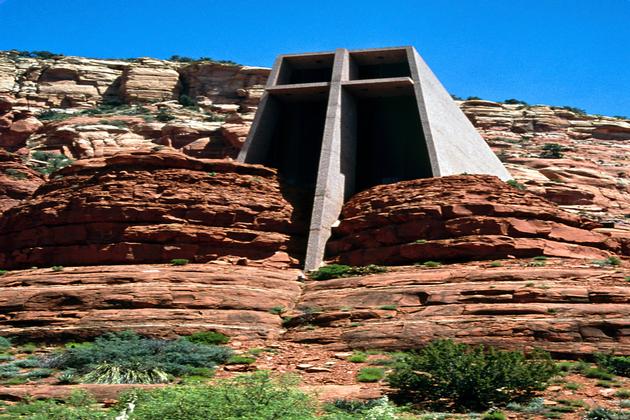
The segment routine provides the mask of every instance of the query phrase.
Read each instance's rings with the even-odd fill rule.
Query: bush
[[[191,334],[191,335],[183,338],[193,343],[205,345],[217,345],[229,343],[230,337],[224,334],[218,332],[212,331],[208,331],[206,332],[199,332]]]
[[[330,279],[373,274],[386,272],[386,268],[374,265],[360,266],[355,267],[346,265],[336,264],[329,264],[309,273],[309,277],[314,280],[326,280]]]
[[[503,102],[506,104],[519,105],[523,105],[527,106],[530,105],[526,102],[521,100],[515,99],[511,98],[513,99],[507,99]]]
[[[286,311],[286,309],[282,306],[275,306],[271,308],[270,307],[269,312],[276,315],[280,315]]]
[[[50,152],[38,151],[34,151],[31,155],[31,162],[28,163],[33,169],[45,175],[49,175],[56,171],[72,164],[72,160],[63,155]]]
[[[543,152],[540,155],[541,158],[558,159],[564,157],[562,152],[566,150],[564,147],[556,143],[545,143],[542,148]]]
[[[507,184],[519,190],[524,190],[526,189],[524,185],[520,183],[513,179],[509,179],[511,180],[506,181]]]
[[[65,404],[52,399],[48,400],[25,401],[11,406],[7,406],[2,414],[0,414],[0,418],[13,419],[44,420],[90,420],[113,419],[116,414],[109,413],[100,409],[95,399],[90,395],[84,391],[74,391]]]
[[[589,411],[584,418],[587,420],[627,420],[627,413],[619,412],[600,407],[598,407]]]
[[[12,363],[7,363],[9,364],[0,364],[0,379],[5,379],[13,377],[18,375],[19,373],[19,368]]]
[[[363,363],[367,361],[367,356],[365,353],[361,352],[354,352],[353,354],[349,356],[346,360],[353,363]]]
[[[601,354],[596,354],[596,361],[599,366],[614,374],[626,377],[630,377],[630,356],[609,355]]]
[[[442,265],[440,262],[432,261],[427,261],[423,263],[422,262],[422,266],[430,268],[437,268],[441,266]]]
[[[596,265],[601,267],[612,266],[617,266],[621,264],[621,260],[618,257],[612,256],[609,257],[603,260],[595,260],[591,262]]]
[[[255,362],[257,358],[253,357],[240,355],[233,355],[227,360],[226,364],[230,365],[239,364],[251,364]]]
[[[75,369],[80,374],[87,374],[107,363],[129,371],[143,372],[144,377],[157,377],[154,370],[158,369],[168,374],[177,375],[188,374],[192,368],[201,367],[213,367],[218,363],[224,363],[233,354],[229,348],[198,344],[182,339],[172,341],[144,338],[131,331],[106,334],[96,339],[93,346],[80,346],[68,348],[44,361],[45,366],[64,369]]]
[[[583,375],[588,378],[598,379],[606,381],[611,381],[614,377],[614,375],[610,374],[610,373],[603,369],[597,368],[588,368],[583,371]]]
[[[5,349],[11,348],[12,345],[10,340],[5,337],[0,336],[0,350],[7,350]]]
[[[465,409],[477,410],[503,405],[509,402],[525,401],[533,396],[534,391],[545,389],[550,378],[556,374],[557,368],[547,353],[540,351],[532,352],[528,358],[522,352],[498,350],[492,347],[474,346],[454,343],[450,340],[437,340],[419,351],[406,354],[400,357],[394,367],[394,371],[387,379],[392,388],[396,389],[395,397],[400,401],[422,404],[434,407],[460,410]]]
[[[297,389],[295,381],[290,377],[271,378],[267,372],[258,372],[253,374],[240,376],[233,379],[219,381],[211,386],[200,385],[196,386],[174,386],[146,391],[133,391],[123,396],[119,407],[124,407],[128,402],[136,401],[132,419],[137,420],[174,419],[190,420],[195,419],[238,419],[236,418],[263,420],[281,419],[292,420],[316,419],[316,404],[310,397]]]
[[[4,171],[7,176],[13,179],[18,180],[24,180],[28,178],[28,175],[18,170],[13,168],[9,168]]]
[[[41,121],[61,121],[72,117],[73,115],[68,113],[49,110],[41,113],[36,117]]]
[[[174,266],[181,266],[186,265],[190,262],[189,261],[188,259],[173,259],[169,262]]]
[[[499,411],[490,411],[492,412],[485,413],[481,418],[481,420],[506,420],[506,415]]]
[[[169,377],[167,373],[161,369],[139,365],[135,366],[120,366],[116,364],[106,362],[98,365],[96,367],[81,378],[83,383],[110,384],[142,384],[165,383],[169,382]]]
[[[166,122],[174,120],[176,117],[171,114],[167,111],[163,109],[160,109],[156,116],[156,119],[161,122]]]
[[[380,368],[374,367],[365,367],[360,370],[357,376],[357,382],[376,382],[384,378],[384,370]]]

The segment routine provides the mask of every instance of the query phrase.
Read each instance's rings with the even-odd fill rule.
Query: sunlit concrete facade
[[[279,56],[274,65],[249,135],[237,159],[247,163],[258,163],[277,168],[283,181],[312,191],[314,197],[305,263],[305,270],[317,269],[323,261],[326,243],[345,200],[355,193],[372,186],[404,180],[464,173],[495,175],[504,180],[511,178],[508,172],[413,47],[363,50],[338,49],[332,52],[286,55]]]

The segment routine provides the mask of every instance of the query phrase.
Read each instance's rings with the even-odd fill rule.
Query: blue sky
[[[174,54],[196,57],[201,56],[232,60],[249,65],[271,66],[276,55],[282,53],[330,50],[337,47],[358,48],[404,45],[414,45],[452,94],[499,100],[515,98],[532,103],[575,106],[593,113],[630,116],[630,0],[487,0],[345,1],[341,0],[293,1],[111,0],[0,0],[0,49],[41,50],[91,57],[130,57],[147,56],[166,58]]]

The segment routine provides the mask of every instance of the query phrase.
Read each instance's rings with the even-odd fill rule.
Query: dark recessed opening
[[[355,97],[357,114],[357,125],[356,192],[381,184],[386,184],[406,180],[431,177],[432,173],[431,166],[415,98],[412,94],[402,96],[376,97]]]
[[[273,130],[269,150],[265,165],[277,168],[282,179],[286,184],[307,188],[314,188],[316,183],[321,146],[326,115],[327,99],[328,95],[319,95],[315,97],[309,97],[297,98],[285,101],[279,98],[273,98],[278,101],[277,121]]]
[[[411,77],[410,69],[408,64],[407,55],[405,50],[388,50],[377,53],[367,52],[351,53],[351,79],[355,80],[364,79],[390,78],[397,77]]]
[[[330,82],[331,78],[334,58],[334,54],[326,54],[322,55],[313,55],[289,57],[285,57],[282,62],[277,84],[283,85],[288,84],[313,83],[322,82]]]

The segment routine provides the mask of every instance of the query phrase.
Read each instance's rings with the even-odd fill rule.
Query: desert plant
[[[608,371],[618,375],[626,377],[630,377],[630,356],[626,356],[605,354],[596,354],[596,360],[597,364]]]
[[[13,362],[14,365],[20,368],[34,368],[40,366],[40,360],[35,357],[30,357],[26,359],[17,360]]]
[[[432,261],[426,261],[422,263],[422,266],[429,268],[437,268],[441,266],[442,265],[440,262]]]
[[[607,258],[602,260],[593,260],[592,262],[593,264],[601,267],[610,266],[617,266],[621,264],[621,260],[617,257],[615,256],[611,256]]]
[[[13,419],[46,420],[52,419],[59,420],[112,420],[117,413],[113,413],[102,410],[97,404],[95,399],[84,391],[74,391],[66,402],[60,402],[52,399],[46,400],[26,400],[17,404],[6,407],[3,413],[0,414],[0,419]]]
[[[505,414],[500,411],[497,411],[493,410],[482,415],[481,420],[506,420],[506,418]]]
[[[167,111],[163,109],[160,109],[155,117],[157,121],[164,122],[166,122],[174,120],[175,118],[177,118]]]
[[[43,365],[47,367],[66,369],[71,368],[76,370],[78,374],[86,374],[105,363],[111,364],[123,368],[147,372],[153,369],[159,369],[169,374],[176,375],[187,374],[192,368],[201,367],[213,367],[218,363],[223,363],[233,354],[229,348],[199,344],[183,339],[169,341],[165,340],[144,338],[131,331],[120,332],[107,334],[96,339],[93,346],[82,346],[65,349],[58,353],[43,359]]]
[[[144,391],[134,390],[121,397],[120,407],[124,407],[130,402],[134,402],[133,420],[173,419],[240,419],[273,420],[277,419],[296,420],[315,420],[317,406],[313,399],[297,389],[295,378],[287,376],[273,378],[266,372],[259,372],[249,375],[244,375],[231,379],[218,381],[212,386],[203,385],[170,387]]]
[[[183,338],[193,343],[205,345],[216,345],[225,344],[230,341],[230,337],[222,333],[213,331],[207,331],[203,332],[199,332],[191,334],[191,335]]]
[[[529,105],[527,102],[520,100],[512,98],[510,99],[503,100],[505,104],[520,105]]]
[[[16,169],[13,168],[9,168],[4,171],[7,176],[13,179],[18,180],[24,180],[28,178],[28,175]]]
[[[73,115],[68,113],[50,110],[47,110],[37,115],[37,118],[41,121],[61,121],[69,118],[73,116]]]
[[[186,265],[190,262],[189,261],[188,259],[172,259],[170,262],[171,265],[176,266],[181,266]]]
[[[87,383],[108,384],[141,384],[164,383],[169,382],[169,377],[167,373],[161,369],[140,364],[135,366],[129,365],[121,366],[117,364],[105,362],[96,366],[81,378],[81,382]]]
[[[52,266],[51,268],[53,272],[58,272],[63,271],[64,267],[62,266]]]
[[[226,364],[230,365],[239,364],[251,364],[255,362],[257,358],[243,355],[232,355],[226,362]]]
[[[269,312],[276,315],[280,315],[286,311],[286,309],[282,306],[275,306],[271,308],[270,307]]]
[[[517,181],[513,179],[511,179],[505,182],[512,187],[517,189],[520,190],[524,190],[526,189],[525,185],[520,183]]]
[[[367,361],[367,356],[365,353],[361,352],[353,352],[353,353],[345,359],[348,361],[354,363],[363,363]]]
[[[596,407],[587,413],[584,418],[586,420],[627,420],[628,417],[626,413],[611,410],[601,407]]]
[[[23,376],[29,379],[34,379],[45,378],[49,377],[53,375],[54,371],[53,369],[45,368],[41,368],[37,369],[34,369],[23,374]]]
[[[598,379],[606,381],[611,381],[614,377],[614,375],[603,369],[599,368],[587,368],[582,372],[585,377],[594,379]]]
[[[5,349],[11,348],[12,345],[10,340],[8,338],[0,336],[0,350],[7,350]]]
[[[564,157],[562,152],[566,150],[566,148],[556,143],[545,143],[542,148],[543,152],[540,155],[541,158],[558,159]]]
[[[35,170],[45,175],[49,175],[56,171],[72,164],[74,161],[63,155],[50,152],[39,151],[35,151],[31,153],[31,158],[29,165]]]
[[[366,367],[361,369],[358,373],[356,378],[358,382],[377,382],[383,378],[385,374],[384,370],[382,368],[372,367]]]
[[[314,280],[325,280],[337,278],[366,275],[386,272],[386,268],[377,265],[357,266],[352,266],[336,264],[331,264],[322,267],[317,270],[309,272],[309,277]]]
[[[548,354],[541,351],[534,351],[529,356],[517,351],[504,351],[489,347],[458,344],[450,340],[437,340],[418,351],[399,356],[393,372],[388,378],[389,385],[396,390],[395,397],[400,401],[424,404],[428,406],[452,409],[484,409],[505,404],[512,401],[517,402],[529,400],[535,391],[544,389],[552,376],[556,374],[557,369]]]
[[[4,364],[0,364],[0,379],[5,379],[13,377],[18,375],[19,373],[19,368],[13,364],[11,363],[8,363]]]

